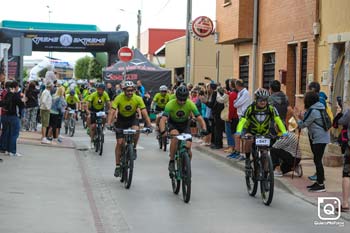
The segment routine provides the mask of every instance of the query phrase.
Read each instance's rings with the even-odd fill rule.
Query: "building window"
[[[269,89],[269,83],[275,79],[275,53],[265,53],[267,54],[263,54],[263,88],[268,89]]]
[[[301,42],[301,74],[300,89],[300,93],[303,94],[306,92],[307,80],[307,42],[303,42],[302,44]]]
[[[239,58],[240,60],[239,59],[240,64],[239,69],[239,79],[241,79],[242,80],[245,87],[248,88],[249,86],[249,56],[243,56]]]

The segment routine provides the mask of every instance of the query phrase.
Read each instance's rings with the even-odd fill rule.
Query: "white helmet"
[[[124,81],[123,88],[125,88],[131,87],[135,88],[135,84],[131,81],[126,81],[125,83]]]
[[[162,85],[161,87],[160,85],[159,91],[167,91],[168,89],[166,85]]]
[[[256,98],[257,99],[261,98],[266,99],[268,98],[270,94],[266,89],[262,88],[258,88],[254,93]]]

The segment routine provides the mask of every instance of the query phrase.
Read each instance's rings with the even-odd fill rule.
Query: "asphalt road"
[[[87,136],[79,127],[73,139],[82,151],[76,154],[78,160],[87,182],[86,189],[87,193],[91,192],[90,205],[98,232],[173,233],[178,232],[194,233],[255,232],[264,233],[277,232],[290,233],[331,232],[349,232],[349,222],[345,222],[345,227],[331,226],[316,226],[314,222],[319,220],[317,213],[317,208],[282,190],[276,189],[272,204],[268,207],[263,204],[259,193],[254,198],[247,195],[243,173],[227,165],[199,152],[195,151],[192,162],[192,194],[190,204],[185,204],[182,200],[182,195],[173,195],[167,170],[168,160],[168,154],[159,150],[154,135],[142,135],[140,140],[132,185],[130,190],[126,190],[120,182],[113,176],[114,168],[114,153],[115,137],[111,132],[107,132],[103,156],[99,156],[92,151],[86,149],[89,144]]]

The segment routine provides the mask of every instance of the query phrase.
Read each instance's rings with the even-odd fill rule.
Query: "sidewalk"
[[[317,197],[337,197],[341,200],[342,193],[341,188],[342,190],[342,167],[324,167],[326,180],[325,183],[326,188],[326,192],[318,193],[309,192],[305,187],[313,183],[313,182],[308,179],[308,176],[315,174],[315,168],[313,160],[307,159],[303,159],[301,163],[303,170],[303,176],[299,178],[294,176],[294,179],[292,179],[292,173],[285,174],[283,177],[275,177],[275,186],[280,188],[316,206],[317,206]],[[244,171],[244,161],[238,161],[234,159],[225,158],[228,154],[222,149],[218,150],[214,150],[207,146],[202,146],[197,143],[193,143],[193,149],[197,150],[203,153],[228,164],[240,170]],[[342,213],[342,217],[350,222],[350,213]]]
[[[72,149],[76,147],[75,146],[72,140],[67,136],[64,137],[62,143],[61,143],[41,144],[41,131],[33,132],[25,131],[21,131],[17,143],[20,144],[30,145],[43,146],[51,147],[64,148],[68,148]]]

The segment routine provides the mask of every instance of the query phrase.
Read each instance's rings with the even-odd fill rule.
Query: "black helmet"
[[[186,86],[183,85],[179,86],[176,90],[176,98],[181,101],[183,101],[187,100],[188,96],[189,96],[189,92]]]

